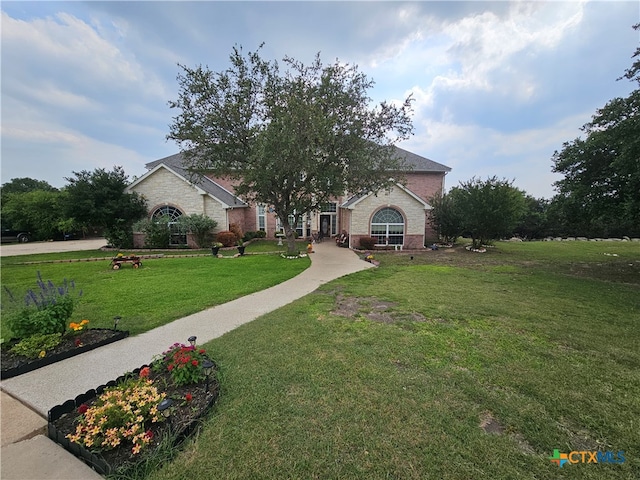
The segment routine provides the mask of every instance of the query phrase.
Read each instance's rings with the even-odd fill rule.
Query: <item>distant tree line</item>
[[[29,178],[16,178],[2,185],[0,191],[2,228],[8,228],[30,232],[32,240],[62,239],[69,233],[78,233],[83,236],[96,232],[102,233],[111,245],[126,248],[133,246],[132,224],[147,215],[147,206],[143,198],[136,193],[128,194],[124,191],[129,182],[122,167],[116,166],[110,171],[99,169],[92,171],[73,172],[73,177],[64,178],[69,183],[61,189],[54,188],[46,182]]]
[[[581,127],[586,136],[565,143],[561,151],[555,152],[552,158],[554,172],[562,174],[563,178],[554,184],[558,193],[550,200],[536,199],[513,187],[511,182],[493,177],[485,181],[474,178],[453,188],[443,196],[432,199],[432,224],[443,239],[449,241],[462,235],[470,237],[476,246],[486,241],[516,235],[528,239],[542,238],[550,236],[619,237],[625,236],[640,237],[640,89],[636,88],[627,98],[614,98],[594,114],[592,121]],[[633,55],[634,63],[618,80],[625,78],[640,85],[640,46]],[[632,27],[640,31],[640,23]]]
[[[171,139],[205,145],[207,154],[194,159],[205,162],[196,171],[213,170],[238,173],[255,172],[242,191],[254,200],[262,198],[255,193],[266,189],[276,197],[266,197],[265,202],[281,205],[280,219],[293,207],[299,215],[314,208],[320,200],[352,188],[376,189],[379,176],[362,176],[361,182],[348,183],[370,168],[369,157],[373,156],[383,171],[391,169],[384,148],[367,151],[360,137],[384,138],[383,132],[398,130],[401,139],[411,130],[408,115],[410,98],[399,111],[383,103],[380,111],[368,112],[375,128],[355,130],[359,134],[345,139],[336,134],[345,126],[323,123],[322,108],[317,113],[317,123],[310,122],[285,163],[274,170],[268,163],[282,158],[279,145],[295,144],[287,136],[296,129],[287,124],[292,111],[285,109],[274,117],[283,122],[263,121],[260,128],[281,128],[256,133],[256,146],[243,150],[247,137],[242,126],[253,125],[251,105],[238,104],[232,99],[243,98],[242,88],[250,86],[252,95],[260,96],[264,74],[270,79],[266,86],[276,85],[274,105],[289,105],[290,100],[302,118],[313,98],[323,99],[320,105],[339,116],[342,101],[348,101],[349,95],[333,85],[334,75],[340,84],[353,85],[359,102],[354,112],[364,111],[363,92],[371,85],[362,76],[339,65],[323,70],[319,58],[309,70],[292,60],[288,60],[300,81],[294,96],[276,80],[280,78],[276,67],[261,60],[257,53],[245,58],[237,51],[231,56],[233,68],[215,75],[202,69],[190,70],[180,77],[182,97],[171,105],[180,108],[188,126],[197,125],[185,132],[180,122],[171,126]],[[558,193],[551,200],[537,199],[514,187],[512,181],[491,177],[484,180],[474,178],[431,200],[431,223],[443,239],[450,241],[462,235],[470,237],[476,247],[492,240],[515,235],[528,239],[551,236],[620,237],[626,235],[640,238],[640,88],[636,88],[628,97],[611,99],[582,129],[586,136],[566,143],[552,156],[553,171],[564,175],[555,185]],[[112,245],[124,248],[132,246],[132,225],[147,215],[147,207],[141,195],[124,193],[129,180],[120,166],[110,171],[103,170],[74,172],[63,189],[56,189],[45,182],[28,178],[13,179],[1,187],[2,226],[29,231],[36,240],[50,239],[71,231],[89,232],[98,228]],[[324,152],[317,142],[311,150],[304,134],[329,144],[342,138],[341,148],[337,149],[335,168],[312,167],[317,163],[309,152]],[[221,94],[209,100],[217,108],[216,115],[202,119],[193,110],[193,103],[203,91],[208,93],[212,77]],[[640,51],[638,47],[632,57],[635,61],[619,80],[625,78],[640,85]],[[299,194],[312,203],[277,203],[290,179],[301,180],[288,188],[286,199]],[[193,218],[190,229],[202,231],[202,239],[206,238],[207,230],[202,218]],[[263,173],[279,169],[285,173],[277,185]],[[224,124],[227,112],[238,113],[238,123]],[[230,132],[240,138],[233,142],[223,135]],[[319,92],[305,90],[307,84],[317,85]],[[345,176],[352,166],[359,175]],[[308,174],[319,169],[318,180]]]
[[[594,114],[591,121],[582,127],[585,136],[564,144],[562,150],[553,155],[554,171],[562,174],[565,178],[555,183],[558,193],[550,206],[551,214],[567,233],[594,236],[640,236],[640,88],[635,88],[627,98],[614,98]],[[640,85],[640,46],[632,57],[635,61],[619,80],[625,78]],[[632,27],[640,31],[640,23]]]

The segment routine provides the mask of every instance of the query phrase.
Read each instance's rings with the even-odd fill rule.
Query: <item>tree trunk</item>
[[[284,226],[285,229],[285,233],[287,241],[287,255],[298,255],[299,253],[295,237],[295,231],[287,222]]]

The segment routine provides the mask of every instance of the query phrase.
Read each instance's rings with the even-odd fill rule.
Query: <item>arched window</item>
[[[404,245],[404,229],[405,223],[402,214],[394,208],[386,207],[376,212],[373,216],[371,223],[371,236],[377,239],[377,245]]]
[[[152,218],[156,219],[165,216],[169,218],[171,222],[175,222],[183,214],[180,210],[175,207],[171,206],[163,206],[156,209],[152,214]]]
[[[187,243],[186,233],[180,230],[176,224],[177,220],[184,214],[177,208],[172,206],[163,206],[156,209],[152,214],[152,219],[156,221],[162,218],[168,219],[168,224],[170,231],[170,245],[186,245]]]

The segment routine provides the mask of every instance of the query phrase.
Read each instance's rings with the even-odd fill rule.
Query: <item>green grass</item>
[[[636,243],[534,242],[530,243],[499,243],[485,254],[473,254],[460,248],[419,253],[375,253],[382,265],[326,284],[315,292],[204,345],[221,368],[222,395],[199,432],[170,462],[140,478],[167,480],[202,478],[247,479],[594,479],[640,479],[640,245]],[[104,263],[11,265],[3,260],[3,281],[30,267],[23,280],[32,282],[37,268],[57,278],[85,273],[87,282],[96,277],[96,289],[77,284],[100,297],[99,304],[111,303],[106,324],[119,305],[142,323],[179,303],[187,311],[197,301],[222,296],[221,285],[231,282],[242,288],[248,277],[270,276],[276,270],[303,263],[279,261],[279,256],[259,255],[238,259],[192,258],[149,260],[139,272],[127,266],[115,273]],[[625,451],[625,464],[578,464],[559,467],[549,462],[555,448],[566,454],[572,451]],[[500,433],[489,433],[480,426],[490,423]]]
[[[638,244],[499,244],[487,254],[473,254],[460,249],[419,254],[376,254],[382,266],[330,282],[313,294],[206,344],[221,367],[222,396],[197,437],[171,462],[147,477],[154,480],[203,478],[250,479],[310,478],[495,479],[634,479],[640,477],[640,249]],[[549,462],[555,448],[566,454],[572,451],[625,451],[625,464],[578,464],[559,467]],[[486,433],[480,424],[492,421],[502,433]],[[370,320],[372,313],[382,313],[387,315],[385,322]],[[352,315],[339,315],[350,303]]]
[[[76,292],[82,289],[83,293],[78,302],[71,321],[90,320],[90,328],[109,328],[113,326],[113,317],[117,315],[123,317],[119,328],[130,331],[132,335],[141,333],[179,318],[277,284],[298,274],[310,265],[308,258],[291,262],[283,259],[278,255],[247,255],[239,258],[217,259],[210,254],[202,256],[186,256],[190,252],[178,251],[182,254],[172,258],[146,259],[140,269],[133,269],[131,264],[126,264],[119,270],[111,270],[109,256],[105,259],[105,251],[58,254],[58,258],[68,260],[76,258],[103,258],[97,261],[53,263],[56,254],[2,258],[2,286],[10,289],[19,299],[27,289],[36,287],[36,275],[39,270],[45,281],[50,279],[58,286],[64,279],[75,280]],[[11,332],[5,323],[5,315],[12,306],[3,288],[2,338],[11,339]],[[272,248],[252,244],[247,249],[247,253]]]

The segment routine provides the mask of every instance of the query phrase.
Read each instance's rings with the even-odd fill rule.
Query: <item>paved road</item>
[[[2,244],[0,247],[0,256],[11,256],[31,254],[44,253],[65,252],[83,250],[92,250],[99,249],[107,244],[105,238],[91,238],[93,239],[76,240],[49,242],[36,242],[20,243]]]

